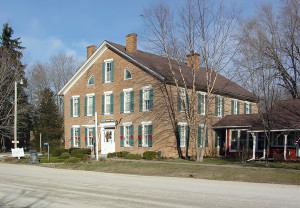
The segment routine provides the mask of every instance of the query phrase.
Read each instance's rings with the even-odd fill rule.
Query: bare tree
[[[178,141],[177,123],[179,119],[182,119],[182,114],[178,114],[171,106],[176,106],[176,101],[172,87],[173,85],[178,93],[183,87],[187,96],[180,96],[180,101],[184,110],[183,116],[189,127],[189,139],[194,145],[197,161],[202,161],[205,153],[205,147],[206,133],[201,138],[200,145],[198,142],[197,131],[199,123],[203,124],[205,129],[211,127],[213,95],[218,74],[224,69],[233,57],[235,50],[232,37],[233,29],[237,21],[238,13],[233,9],[226,8],[223,2],[215,2],[203,0],[189,0],[184,7],[181,8],[179,12],[172,13],[167,5],[163,4],[155,5],[145,10],[143,15],[145,22],[145,32],[146,40],[151,43],[156,52],[162,53],[168,59],[168,70],[172,77],[172,81],[161,88],[164,92],[166,104],[171,108],[169,112],[173,127],[174,132]],[[197,110],[198,92],[199,87],[206,91],[207,99],[205,116],[198,116]],[[195,54],[195,50],[199,53],[201,61],[200,62],[193,58],[190,60],[191,72],[183,71],[182,62],[189,53]],[[202,86],[197,82],[201,69],[205,76],[205,80]],[[190,148],[186,147],[186,157]],[[179,14],[178,16],[173,14]]]

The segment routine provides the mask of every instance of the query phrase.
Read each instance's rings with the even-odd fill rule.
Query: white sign
[[[25,156],[24,153],[24,149],[22,148],[18,148],[14,149],[12,148],[11,150],[13,158],[14,157],[18,157],[19,160],[21,158],[19,157],[24,157]]]

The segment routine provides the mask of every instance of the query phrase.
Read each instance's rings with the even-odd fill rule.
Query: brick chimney
[[[87,49],[87,59],[89,59],[96,50],[97,47],[95,45],[91,45],[86,47]]]
[[[200,69],[200,55],[198,54],[193,50],[192,52],[191,50],[191,54],[187,55],[187,66],[197,69]]]
[[[126,37],[126,51],[128,51],[130,53],[135,53],[137,49],[137,34],[135,33],[130,33],[132,34],[128,34]]]

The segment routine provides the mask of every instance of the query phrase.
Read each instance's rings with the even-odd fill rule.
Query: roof
[[[126,51],[126,47],[109,41],[104,41],[91,56],[60,91],[58,94],[63,96],[73,85],[89,68],[101,55],[108,48],[139,67],[147,72],[161,81],[171,84],[175,83],[170,72],[167,58],[146,52],[138,50],[134,53],[130,53]],[[213,72],[213,76],[217,76],[214,88],[213,93],[221,95],[228,96],[239,99],[251,101],[256,101],[256,98],[253,93],[250,92],[242,87],[219,74]],[[181,75],[179,69],[179,64],[181,68],[183,76],[189,88],[192,86],[192,81],[193,77],[191,68],[184,63],[179,63],[175,60],[171,60],[172,66],[175,72],[175,76],[178,81],[180,86],[183,86]],[[202,68],[196,71],[196,89],[200,91],[206,91],[206,70]]]
[[[259,114],[254,114],[228,115],[218,121],[214,125],[213,123],[213,128],[247,128],[251,130],[256,131],[264,130],[264,127],[262,118],[264,117],[265,119],[269,118],[270,122],[271,130],[281,130],[296,129],[300,129],[300,99],[295,100],[291,99],[289,100],[283,100],[276,103],[274,109],[269,113],[265,113],[260,116]]]
[[[133,59],[144,66],[158,74],[166,80],[163,80],[169,83],[173,83],[173,78],[170,72],[167,58],[146,52],[138,50],[134,53],[130,53],[126,51],[126,47],[112,42],[107,41],[109,47],[117,53],[121,55],[125,55]],[[215,84],[213,93],[224,95],[251,101],[256,101],[255,95],[239,85],[232,81],[217,73],[217,77]],[[179,63],[174,60],[170,60],[175,73],[175,76],[179,83],[179,85],[183,86],[181,75],[179,69],[181,66],[182,73],[185,80],[187,84],[191,87],[193,82],[192,69],[184,63]],[[203,67],[196,71],[196,89],[200,91],[205,91],[207,86],[206,77],[206,71]],[[216,72],[213,72],[213,77],[216,76]]]

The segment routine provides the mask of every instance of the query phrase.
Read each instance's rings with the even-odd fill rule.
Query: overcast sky
[[[65,52],[79,58],[86,59],[86,46],[91,45],[95,45],[99,46],[105,39],[120,44],[125,45],[125,36],[130,33],[134,33],[141,34],[143,30],[143,23],[141,15],[144,8],[147,8],[150,4],[160,2],[161,0],[25,0],[0,0],[0,21],[1,31],[3,23],[8,22],[15,32],[13,38],[21,37],[22,45],[26,48],[24,52],[24,61],[30,65],[37,61],[43,62],[48,61],[49,57],[61,52]],[[253,14],[256,6],[263,1],[257,0],[238,0],[235,2],[244,8],[244,15],[248,15]],[[186,0],[162,0],[176,7]],[[279,0],[265,0],[277,4]],[[235,0],[225,0],[225,2],[231,3]],[[138,44],[138,49],[143,49],[142,46]]]

